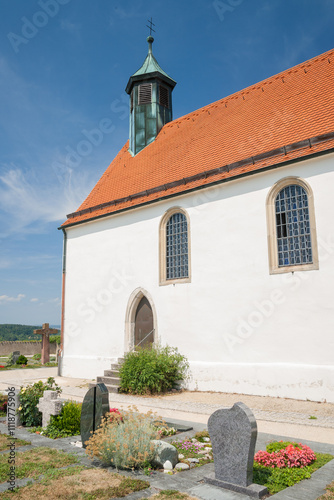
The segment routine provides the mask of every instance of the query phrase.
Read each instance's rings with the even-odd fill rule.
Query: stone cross
[[[252,483],[253,477],[253,467],[255,447],[257,435],[257,426],[255,418],[251,410],[244,403],[239,402],[229,409],[220,409],[214,412],[210,417],[208,421],[208,431],[211,439],[212,449],[214,460],[215,474],[205,478],[205,481],[220,487],[247,495],[251,497],[260,498],[268,493],[267,488]]]
[[[66,399],[58,398],[58,392],[50,390],[45,390],[43,396],[39,400],[39,402],[37,406],[39,410],[42,414],[42,427],[46,427],[50,420],[51,415],[58,415],[62,408],[62,406]]]
[[[41,358],[41,364],[45,365],[45,363],[49,362],[50,356],[49,350],[50,352],[49,345],[49,335],[52,334],[58,334],[58,330],[49,328],[49,323],[46,323],[42,325],[42,329],[34,330],[34,334],[38,334],[42,335],[42,339]]]

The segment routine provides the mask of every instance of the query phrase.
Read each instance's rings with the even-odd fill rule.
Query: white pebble
[[[179,461],[180,460],[184,459],[184,455],[183,454],[179,454],[178,457]]]
[[[167,471],[172,471],[173,469],[172,463],[168,460],[166,462],[165,460],[164,466],[164,470]]]
[[[175,470],[188,470],[190,468],[189,465],[181,462],[177,464],[176,463]]]

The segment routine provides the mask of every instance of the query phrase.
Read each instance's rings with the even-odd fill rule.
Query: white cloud
[[[0,304],[2,304],[8,302],[20,302],[26,296],[23,294],[18,294],[17,297],[11,297],[7,295],[4,295],[0,296]]]
[[[59,297],[56,298],[47,300],[49,301],[48,302],[57,306],[59,306],[61,303],[61,301]]]
[[[35,179],[31,172],[24,172],[23,170],[11,165],[3,169],[4,171],[0,177],[0,210],[4,213],[0,216],[3,220],[3,226],[6,224],[8,228],[6,233],[38,232],[43,224],[51,222],[64,221],[67,214],[77,209],[88,193],[91,187],[85,175],[80,175],[77,171],[75,182],[72,182],[72,173],[70,172],[62,179],[58,179],[60,183],[52,184],[54,177],[50,178],[47,184]],[[35,227],[28,227],[32,225],[33,223]],[[89,187],[86,187],[86,180]]]
[[[34,298],[30,299],[30,302],[37,302],[40,300],[37,298]]]

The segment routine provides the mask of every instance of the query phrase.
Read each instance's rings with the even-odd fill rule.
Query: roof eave
[[[133,84],[139,81],[145,81],[153,79],[159,79],[172,88],[173,90],[177,82],[172,79],[173,78],[167,77],[158,71],[154,72],[148,73],[140,75],[133,75],[130,77],[126,87],[125,90],[128,94],[130,94],[132,90]]]

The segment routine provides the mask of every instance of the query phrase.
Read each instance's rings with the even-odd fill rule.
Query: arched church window
[[[189,236],[189,219],[187,214],[183,209],[177,208],[173,208],[168,211],[161,220],[160,229],[160,284],[165,284],[185,282],[190,282],[190,254],[189,249],[190,245]]]
[[[318,269],[318,257],[316,240],[315,219],[313,199],[313,194],[309,185],[301,179],[290,177],[279,181],[272,189],[267,198],[267,211],[269,250],[270,273],[290,272],[297,270],[305,270]]]
[[[188,276],[188,236],[187,221],[185,215],[179,212],[173,214],[169,219],[166,225],[166,279],[184,278]]]

